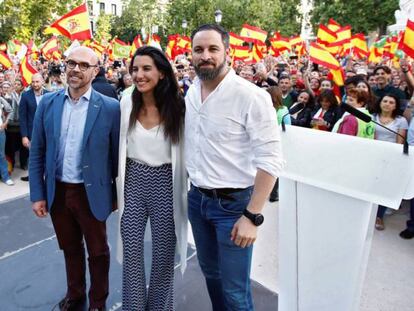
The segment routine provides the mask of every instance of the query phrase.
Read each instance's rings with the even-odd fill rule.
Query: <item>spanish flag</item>
[[[229,44],[231,45],[238,46],[242,46],[244,42],[243,38],[232,32],[229,32],[229,39],[230,37]]]
[[[11,68],[13,64],[11,60],[10,59],[7,54],[1,51],[0,52],[0,64],[2,64],[5,69],[7,69]]]
[[[50,59],[55,51],[58,51],[58,41],[56,36],[52,36],[51,38],[46,41],[43,45],[41,49],[41,53],[48,59]]]
[[[366,40],[365,41],[365,37],[363,33],[359,33],[354,35],[353,34],[351,41],[354,55],[360,58],[369,56],[369,53]]]
[[[165,52],[169,59],[171,60],[175,60],[175,56],[176,56],[174,52],[174,48],[176,44],[177,40],[177,38],[180,36],[177,34],[173,35],[169,35],[168,38],[168,42],[166,47],[166,51]]]
[[[130,56],[132,57],[137,49],[143,46],[142,39],[141,41],[141,36],[139,33],[134,39],[132,45],[131,44]]]
[[[278,39],[270,39],[271,46],[278,50],[280,52],[286,51],[290,51],[292,48],[290,43],[290,39],[288,38],[279,37]]]
[[[325,45],[327,45],[336,41],[337,39],[337,34],[326,26],[322,24],[320,24],[319,27],[317,34],[317,43]]]
[[[290,44],[292,47],[303,44],[303,40],[299,35],[297,36],[291,37],[290,40]]]
[[[263,59],[263,55],[260,48],[257,43],[255,43],[252,50],[252,61],[253,63],[257,63],[261,61]]]
[[[59,34],[67,37],[71,40],[87,40],[92,38],[88,11],[86,1],[85,3],[77,7],[68,13],[66,14],[46,28],[44,32],[46,34]]]
[[[22,60],[21,64],[20,65],[20,71],[22,79],[23,85],[26,87],[30,85],[31,83],[33,74],[37,73],[37,70],[31,65],[27,59],[27,56],[25,56]]]
[[[336,70],[340,68],[340,65],[338,61],[328,50],[321,46],[316,43],[312,42],[310,46],[309,56],[311,61],[317,64],[323,65],[329,69]]]
[[[249,42],[255,42],[253,41],[258,40],[264,42],[266,42],[265,41],[267,37],[267,32],[257,27],[252,26],[247,24],[243,24],[240,34],[240,36],[244,38],[244,41]]]
[[[405,52],[406,54],[412,58],[414,58],[414,22],[408,19],[405,31],[403,37],[402,37],[400,46],[401,50]]]
[[[7,50],[7,44],[5,43],[0,43],[0,51],[6,52]]]
[[[341,28],[336,32],[337,38],[336,42],[341,43],[344,45],[350,42],[352,36],[351,33],[351,28],[349,25]]]
[[[328,29],[334,32],[337,32],[341,27],[341,25],[332,18],[330,18],[328,22],[327,27]]]
[[[251,59],[251,55],[250,50],[248,46],[236,46],[232,49],[231,50],[231,55],[234,60],[240,60],[247,61]]]

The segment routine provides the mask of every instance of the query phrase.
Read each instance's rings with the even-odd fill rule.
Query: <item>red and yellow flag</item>
[[[336,41],[337,39],[337,34],[326,26],[322,24],[320,24],[319,27],[317,34],[317,43],[325,45],[327,45]]]
[[[25,56],[22,60],[20,66],[20,71],[22,79],[23,85],[26,87],[30,85],[32,80],[32,76],[36,73],[37,73],[37,70],[31,65],[27,59],[27,56]]]
[[[263,59],[263,55],[260,48],[256,42],[253,46],[252,51],[252,61],[253,63],[257,63],[261,61]]]
[[[49,27],[45,29],[44,33],[47,34],[53,33],[54,34],[59,34],[67,37],[71,40],[84,40],[91,39],[92,35],[91,31],[88,11],[86,1],[85,3],[77,7],[50,25]]]
[[[2,51],[0,51],[0,64],[2,64],[5,69],[7,69],[11,68],[13,64],[11,60],[8,56],[7,54]]]
[[[327,49],[322,46],[317,44],[317,43],[312,42],[310,46],[309,56],[311,61],[317,64],[323,65],[329,69],[336,70],[340,68],[340,65],[338,61]]]
[[[251,60],[251,55],[250,50],[248,46],[233,46],[235,47],[231,49],[231,55],[234,60],[242,60],[244,61]]]
[[[347,26],[342,27],[336,32],[337,38],[336,42],[341,43],[344,45],[350,42],[352,36],[351,33],[351,26],[347,25]]]
[[[58,51],[58,41],[56,36],[52,36],[51,38],[46,41],[43,45],[41,49],[41,53],[48,59],[50,59],[55,51]]]
[[[130,56],[133,56],[136,50],[142,46],[143,46],[142,39],[141,41],[141,36],[139,33],[134,39],[132,43],[130,52]]]
[[[292,48],[292,47],[290,43],[290,39],[288,38],[280,37],[276,39],[270,39],[270,42],[272,47],[280,52],[286,51],[290,51]]]
[[[330,18],[328,22],[327,27],[328,29],[334,32],[338,31],[341,27],[341,25],[332,18]]]
[[[351,41],[354,55],[360,58],[367,57],[369,56],[369,52],[366,40],[364,34],[360,33],[353,35]]]
[[[0,51],[6,52],[7,50],[7,44],[5,43],[0,43]]]
[[[298,35],[299,36],[294,36],[290,38],[290,44],[292,47],[303,44],[304,43],[302,38]]]
[[[400,49],[406,53],[410,57],[414,58],[414,22],[408,19],[407,22],[406,28],[400,44]]]
[[[267,37],[267,32],[263,30],[258,27],[255,27],[247,24],[243,24],[240,34],[241,37],[243,37],[244,41],[249,42],[253,42],[256,40],[260,41],[265,42],[265,41]]]
[[[229,39],[230,37],[229,43],[230,45],[239,46],[243,45],[244,41],[245,42],[243,38],[240,36],[232,32],[229,32]]]

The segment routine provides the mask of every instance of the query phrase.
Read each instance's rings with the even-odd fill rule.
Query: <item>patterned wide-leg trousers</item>
[[[123,310],[130,311],[169,311],[174,310],[173,288],[174,260],[176,242],[174,221],[173,204],[172,169],[171,164],[166,164],[159,167],[152,167],[127,159],[124,198],[125,204],[121,222],[121,233],[123,244],[123,283],[122,300]],[[152,262],[149,286],[147,295],[144,264],[144,235],[148,217],[150,221],[152,240]]]

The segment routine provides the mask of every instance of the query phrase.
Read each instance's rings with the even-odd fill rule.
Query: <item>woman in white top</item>
[[[184,165],[182,139],[185,106],[170,64],[162,51],[152,47],[146,46],[138,49],[131,60],[130,70],[135,88],[130,96],[124,96],[121,102],[121,118],[119,164],[119,174],[117,182],[118,204],[120,215],[120,235],[118,253],[118,260],[123,261],[123,285],[122,300],[123,310],[160,310],[173,311],[173,290],[174,258],[176,244],[181,257],[181,272],[185,269],[187,242],[187,194],[186,173]],[[148,292],[146,286],[144,263],[144,235],[148,217],[150,221],[152,241],[152,264]]]
[[[406,119],[401,114],[401,106],[399,98],[393,94],[387,94],[378,101],[376,108],[377,113],[373,114],[373,119],[377,122],[399,134],[399,135],[393,133],[376,124],[375,131],[375,139],[395,143],[403,144],[407,133],[408,123]],[[378,230],[384,230],[385,226],[383,220],[387,207],[379,205],[377,215],[375,227]]]

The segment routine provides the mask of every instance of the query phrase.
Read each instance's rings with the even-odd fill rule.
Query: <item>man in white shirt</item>
[[[257,234],[257,227],[262,223],[264,218],[260,213],[273,187],[275,180],[283,165],[276,114],[269,94],[235,74],[227,65],[226,60],[229,50],[229,34],[219,25],[202,25],[192,33],[193,63],[198,77],[188,91],[186,98],[185,139],[185,149],[186,165],[191,182],[191,189],[188,196],[189,216],[196,244],[199,263],[206,279],[207,286],[214,310],[253,310],[250,283],[250,270],[253,244]]]

